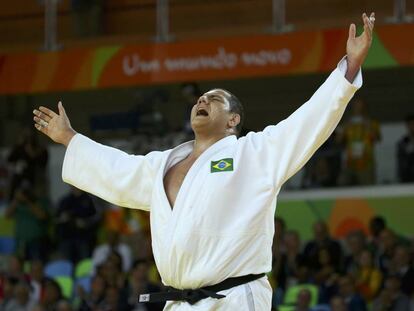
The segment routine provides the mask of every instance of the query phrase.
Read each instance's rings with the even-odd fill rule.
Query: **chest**
[[[164,185],[165,191],[171,207],[175,206],[174,205],[179,191],[188,172],[193,164],[195,160],[185,159],[175,165],[169,169],[164,177]]]

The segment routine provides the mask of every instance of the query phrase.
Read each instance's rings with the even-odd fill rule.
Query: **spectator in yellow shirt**
[[[376,143],[380,141],[381,137],[380,132],[379,123],[369,117],[364,101],[358,97],[352,104],[352,117],[344,124],[342,131],[339,131],[338,140],[343,145],[345,154],[345,161],[343,170],[340,178],[339,183],[343,185],[367,185],[375,183],[375,161],[374,148]]]
[[[373,257],[372,253],[368,249],[364,249],[360,255],[359,259],[358,268],[355,274],[356,287],[358,291],[361,295],[367,301],[371,301],[375,297],[379,290],[381,286],[382,280],[382,275],[381,271],[374,266]]]

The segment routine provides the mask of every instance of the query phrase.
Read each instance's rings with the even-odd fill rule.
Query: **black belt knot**
[[[168,288],[168,292],[175,296],[177,298],[172,300],[178,300],[185,301],[193,305],[194,304],[203,299],[209,297],[219,299],[226,297],[224,296],[216,293],[202,288],[198,289],[178,290],[177,290],[173,288]]]
[[[247,283],[262,277],[265,275],[263,274],[259,274],[257,275],[249,275],[227,279],[218,284],[197,289],[187,289],[181,290],[170,287],[168,287],[166,292],[153,293],[147,294],[143,294],[139,296],[139,302],[155,302],[178,301],[186,301],[192,305],[203,299],[208,298],[208,297],[218,299],[224,298],[227,296],[216,293],[233,287]]]

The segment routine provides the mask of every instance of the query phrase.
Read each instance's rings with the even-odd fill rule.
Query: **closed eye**
[[[208,96],[209,100],[214,100],[219,102],[223,102],[222,98],[220,96],[216,95],[210,95]]]

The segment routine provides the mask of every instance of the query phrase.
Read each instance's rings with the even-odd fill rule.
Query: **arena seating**
[[[271,13],[272,9],[271,0],[229,0],[225,1],[215,0],[206,1],[172,0],[170,4],[170,31],[176,40],[212,37],[231,35],[238,35],[256,33],[263,33],[270,30],[272,19]],[[74,21],[69,0],[59,2],[58,11],[58,40],[66,46],[74,46],[88,44],[102,45],[107,44],[131,42],[149,42],[154,39],[156,32],[155,18],[156,14],[156,0],[111,0],[103,1],[103,24],[104,32],[102,36],[80,40],[74,36]],[[335,27],[341,27],[359,18],[361,12],[375,10],[377,14],[377,23],[382,23],[393,14],[393,0],[375,0],[355,1],[333,0],[294,0],[286,2],[286,20],[288,24],[292,24],[295,30]],[[0,3],[0,50],[16,50],[25,45],[25,49],[38,49],[42,47],[44,32],[44,16],[43,7],[39,1],[27,0],[18,1],[4,1]],[[414,11],[414,5],[410,5],[408,0],[407,8],[408,12]]]

